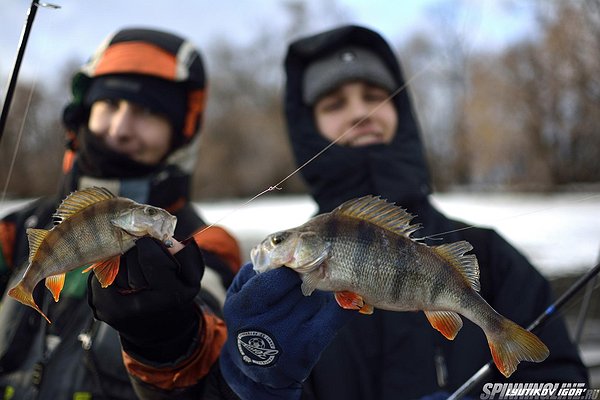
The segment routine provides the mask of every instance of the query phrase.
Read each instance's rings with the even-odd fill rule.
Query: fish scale
[[[459,314],[469,319],[482,328],[487,338],[493,359],[501,373],[508,377],[515,371],[521,360],[540,362],[549,356],[548,348],[534,335],[496,312],[479,294],[479,270],[476,257],[468,252],[473,248],[468,242],[462,241],[434,246],[428,246],[410,237],[413,232],[420,228],[419,224],[409,224],[414,217],[402,209],[377,197],[366,196],[347,201],[330,213],[318,215],[301,226],[272,234],[252,249],[251,256],[256,272],[261,273],[283,266],[296,270],[302,278],[302,293],[308,296],[315,290],[332,291],[341,307],[369,314],[376,308],[394,311],[423,311],[433,327],[451,341],[457,335],[463,324]]]

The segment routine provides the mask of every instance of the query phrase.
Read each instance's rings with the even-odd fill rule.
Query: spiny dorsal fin
[[[395,233],[409,238],[412,233],[421,228],[421,224],[416,224],[410,225],[410,221],[415,217],[403,209],[378,197],[369,195],[360,198],[349,200],[338,207],[334,212],[350,217],[364,220],[374,224],[382,228],[387,229]]]
[[[43,242],[49,231],[44,229],[28,228],[26,232],[28,238],[29,248],[29,262],[31,263],[35,256],[42,242]]]
[[[467,280],[473,289],[477,291],[480,291],[479,273],[479,269],[476,256],[472,254],[465,255],[465,253],[473,249],[472,245],[466,241],[461,241],[453,243],[445,244],[438,246],[433,246],[431,249],[441,256],[460,272]]]
[[[116,197],[111,192],[104,188],[100,187],[91,187],[85,189],[73,192],[70,194],[63,200],[53,216],[59,224],[82,210],[98,202],[111,199]]]

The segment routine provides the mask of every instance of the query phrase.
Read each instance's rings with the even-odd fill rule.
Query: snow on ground
[[[544,275],[551,277],[578,274],[591,268],[597,263],[600,256],[600,193],[566,193],[546,195],[523,194],[446,193],[433,195],[433,200],[447,215],[477,226],[493,227],[525,254]],[[270,233],[302,224],[316,212],[316,206],[309,196],[264,196],[246,204],[247,200],[227,200],[215,202],[203,202],[196,204],[206,221],[228,228],[241,242],[243,260],[248,260],[250,248],[259,242]],[[0,216],[21,205],[25,201],[5,201],[0,207]]]

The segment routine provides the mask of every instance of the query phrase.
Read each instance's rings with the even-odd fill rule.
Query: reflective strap
[[[31,380],[33,385],[39,388],[41,384],[43,376],[44,366],[41,362],[40,362],[33,364],[32,371],[32,375]]]
[[[2,394],[2,400],[10,400],[13,398],[14,394],[14,387],[13,387],[9,385],[9,386],[4,387],[0,386],[0,394]]]
[[[75,400],[91,400],[92,398],[92,394],[89,392],[75,392],[72,399]]]

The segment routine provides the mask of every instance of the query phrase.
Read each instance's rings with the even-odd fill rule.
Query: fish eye
[[[145,213],[151,216],[153,216],[157,214],[157,209],[148,207],[144,209]]]
[[[285,235],[280,234],[276,234],[271,237],[271,244],[275,246],[280,244],[281,243],[285,240]]]

